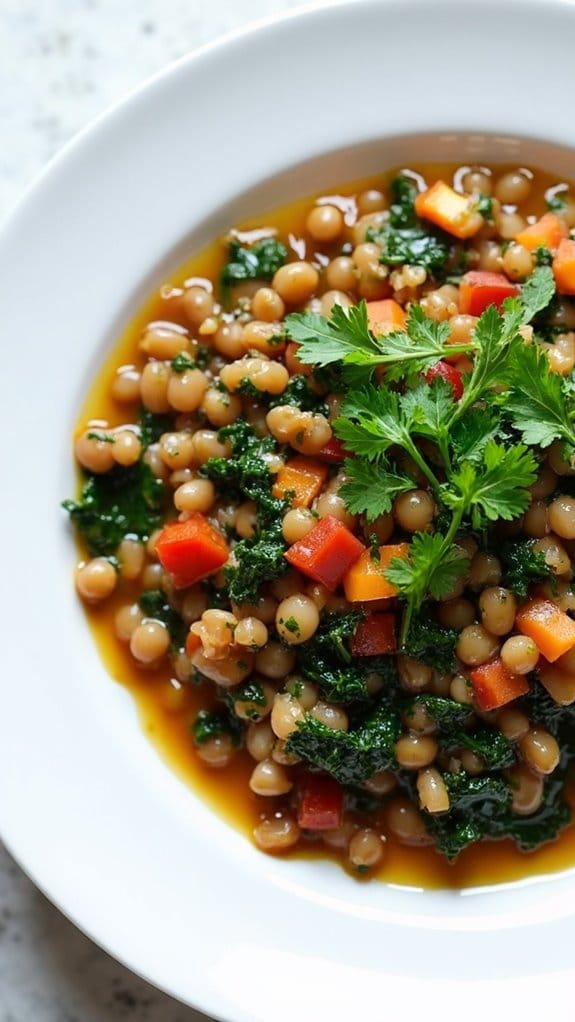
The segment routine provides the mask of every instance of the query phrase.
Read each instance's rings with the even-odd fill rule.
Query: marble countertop
[[[25,188],[57,150],[84,125],[155,71],[201,44],[244,23],[302,5],[300,0],[42,0],[0,0],[0,119],[4,144],[0,148],[0,220],[8,213]],[[112,960],[60,914],[23,874],[0,843],[0,1022],[199,1022],[206,1017],[165,996]]]

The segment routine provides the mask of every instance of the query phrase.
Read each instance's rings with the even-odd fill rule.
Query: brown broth
[[[145,671],[136,665],[127,646],[116,639],[113,620],[116,609],[138,595],[134,583],[121,582],[116,594],[102,606],[87,608],[88,623],[109,676],[129,689],[138,706],[143,729],[160,754],[181,779],[231,825],[249,838],[262,813],[261,801],[249,791],[248,780],[254,763],[243,749],[226,768],[218,770],[205,766],[195,753],[189,730],[200,707],[212,708],[205,686],[177,685],[168,666],[156,671]],[[464,850],[452,865],[431,848],[404,847],[388,837],[384,860],[376,875],[383,881],[415,887],[436,888],[462,888],[514,881],[527,877],[554,873],[575,865],[575,822],[563,831],[557,840],[530,854],[519,852],[511,840],[479,843]],[[186,262],[136,313],[102,366],[81,409],[77,429],[79,433],[90,420],[106,420],[111,427],[130,420],[130,412],[137,416],[137,409],[113,401],[110,387],[118,367],[125,364],[143,365],[143,359],[136,346],[144,328],[150,321],[165,320],[187,323],[179,305],[183,283],[195,277],[217,280],[226,253],[223,244],[218,240]],[[315,195],[242,223],[242,231],[274,225],[283,239],[290,239],[299,259],[309,257],[313,250],[305,238],[304,220]],[[324,191],[321,195],[337,196],[342,210],[351,196],[364,189],[382,187],[393,175],[387,174]],[[537,170],[528,204],[529,212],[539,216],[545,211],[545,191],[558,183],[552,175]],[[342,862],[342,856],[319,841],[290,853],[300,858],[331,858]],[[431,165],[416,169],[430,182],[440,177],[450,181],[457,165]],[[516,168],[500,166],[499,173]]]

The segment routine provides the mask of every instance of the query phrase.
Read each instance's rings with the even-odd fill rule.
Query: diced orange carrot
[[[538,221],[528,226],[516,235],[515,241],[530,251],[535,251],[538,247],[543,247],[553,251],[558,249],[561,240],[567,236],[567,229],[565,224],[555,213],[547,212]]]
[[[557,291],[562,294],[575,294],[575,240],[564,238],[560,242],[555,256],[552,265]]]
[[[475,202],[471,196],[460,194],[440,179],[424,192],[419,194],[415,201],[415,210],[420,217],[427,219],[455,237],[463,239],[470,237],[484,226],[484,220],[475,207]]]
[[[348,571],[343,580],[344,589],[347,600],[351,602],[371,601],[389,598],[395,596],[397,591],[393,585],[385,578],[384,572],[394,558],[408,558],[410,544],[406,543],[379,546],[379,560],[374,560],[370,550],[365,550]]]
[[[575,646],[575,621],[569,617],[567,613],[559,609],[551,600],[541,599],[532,599],[520,608],[516,615],[515,626],[521,633],[533,639],[543,656],[552,663],[569,650]]]
[[[367,303],[367,312],[369,329],[377,336],[381,336],[394,330],[404,330],[407,317],[405,311],[399,303],[392,299],[384,299]]]
[[[314,367],[310,364],[302,363],[298,357],[297,353],[299,349],[300,345],[295,342],[291,341],[287,344],[284,356],[285,365],[291,375],[310,375]]]
[[[292,501],[294,507],[309,507],[314,499],[319,494],[328,474],[328,468],[327,464],[302,456],[297,456],[287,461],[276,475],[272,490],[273,496],[280,499],[292,490],[294,495]]]
[[[529,683],[524,675],[514,674],[506,668],[500,658],[496,658],[475,668],[469,672],[469,676],[477,704],[483,710],[489,710],[496,709],[527,693],[529,689]]]
[[[537,669],[539,680],[552,698],[557,704],[565,706],[575,702],[575,675],[571,672],[566,671],[561,664],[561,658],[554,664],[550,663],[541,656],[537,665]]]

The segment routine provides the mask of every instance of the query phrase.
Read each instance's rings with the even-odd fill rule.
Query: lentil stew
[[[236,229],[196,257],[145,303],[104,367],[84,406],[73,445],[83,480],[78,499],[64,501],[82,544],[75,580],[109,671],[136,694],[149,733],[181,773],[265,852],[337,857],[353,874],[427,886],[462,886],[551,871],[575,862],[569,793],[575,695],[575,593],[572,588],[575,529],[575,191],[538,169],[442,166],[403,170],[297,203]]]

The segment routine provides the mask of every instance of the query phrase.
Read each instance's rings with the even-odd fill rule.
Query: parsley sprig
[[[515,298],[506,300],[501,311],[491,305],[478,320],[470,343],[451,346],[449,324],[430,321],[418,305],[411,306],[405,329],[377,337],[369,328],[365,302],[345,310],[336,305],[330,319],[305,312],[287,317],[288,334],[299,343],[298,357],[305,363],[324,366],[339,362],[349,389],[333,429],[353,457],[345,461],[346,481],[340,491],[351,514],[363,514],[369,522],[390,511],[396,497],[418,485],[418,477],[424,476],[436,502],[441,529],[413,535],[407,560],[393,559],[385,574],[406,601],[401,640],[406,641],[413,615],[427,598],[439,599],[449,593],[468,568],[468,560],[456,539],[464,529],[482,530],[499,520],[511,521],[521,515],[531,500],[529,489],[536,477],[538,463],[533,448],[545,447],[558,438],[575,449],[575,412],[570,384],[551,372],[543,351],[535,344],[527,345],[521,330],[550,303],[554,293],[553,275],[549,266],[538,266]],[[455,402],[452,388],[440,377],[428,384],[421,376],[443,357],[461,353],[473,353],[473,369],[463,378],[463,396]],[[374,369],[380,370],[375,384]]]

